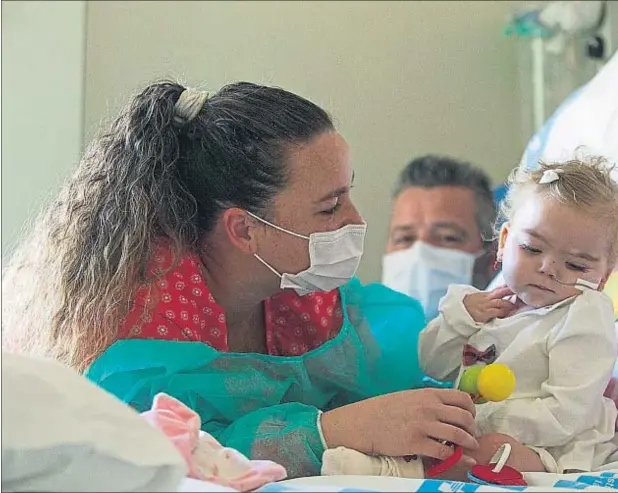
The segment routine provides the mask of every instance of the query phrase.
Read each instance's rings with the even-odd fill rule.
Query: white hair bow
[[[561,169],[552,169],[544,171],[539,181],[539,184],[546,184],[551,183],[558,180],[559,178],[559,174],[563,172],[563,170]]]

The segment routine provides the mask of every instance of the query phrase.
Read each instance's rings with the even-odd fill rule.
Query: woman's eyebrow
[[[314,202],[318,203],[334,199],[349,191],[351,187],[347,186],[345,187],[341,187],[330,192],[325,196]]]
[[[349,191],[354,182],[355,174],[353,171],[351,182],[350,186],[340,187],[330,192],[325,196],[314,202],[319,203],[330,200],[336,198]]]

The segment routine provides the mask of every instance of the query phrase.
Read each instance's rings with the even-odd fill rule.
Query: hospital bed
[[[302,478],[269,484],[257,490],[261,493],[302,492],[310,492],[320,491],[338,493],[355,491],[370,492],[450,492],[506,492],[510,491],[539,492],[564,492],[569,491],[606,492],[618,490],[618,469],[601,473],[571,474],[562,475],[545,473],[532,473],[525,475],[530,487],[512,487],[508,488],[491,486],[484,486],[467,483],[433,480],[425,480],[363,476],[341,476]],[[194,492],[235,491],[215,484],[186,478],[177,490],[181,492]]]

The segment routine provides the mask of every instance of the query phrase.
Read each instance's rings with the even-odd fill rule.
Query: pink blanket
[[[282,466],[271,461],[250,460],[236,450],[224,447],[211,435],[200,430],[201,422],[198,414],[178,400],[164,393],[158,393],[154,399],[152,409],[142,414],[151,424],[162,431],[174,444],[185,459],[189,468],[189,477],[212,482],[241,491],[250,491],[272,482],[284,479],[288,475]]]

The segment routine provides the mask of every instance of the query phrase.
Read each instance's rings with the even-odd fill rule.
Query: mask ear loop
[[[257,216],[249,211],[246,211],[248,215],[261,222],[275,229],[280,231],[305,240],[310,240],[310,237],[293,232],[285,229]]]
[[[263,219],[249,211],[246,211],[248,215],[257,220],[275,229],[280,231],[302,239],[309,240],[309,237],[292,232]],[[280,278],[284,277],[280,273],[269,264],[256,253],[254,253],[254,257],[258,260],[273,273]]]
[[[280,278],[282,278],[282,274],[281,274],[264,260],[256,253],[254,253],[254,257],[257,259],[266,267],[277,276]]]

